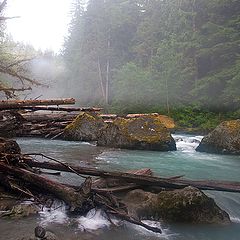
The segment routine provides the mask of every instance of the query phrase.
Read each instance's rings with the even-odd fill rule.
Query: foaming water
[[[77,219],[78,224],[78,228],[82,230],[83,231],[88,230],[86,231],[91,231],[103,228],[109,228],[111,225],[111,223],[104,214],[101,210],[92,209],[90,212],[88,212],[86,216],[82,216]]]
[[[58,206],[56,206],[49,208],[43,207],[42,211],[39,212],[40,216],[39,223],[40,225],[45,227],[49,225],[50,224],[68,224],[69,222],[69,218],[66,213],[66,206],[62,203],[58,203],[62,205]]]
[[[178,151],[172,152],[140,151],[103,148],[97,147],[93,144],[78,142],[55,141],[39,139],[30,139],[22,138],[17,140],[24,152],[40,152],[60,160],[82,166],[89,165],[102,169],[113,170],[124,170],[146,168],[151,168],[156,176],[168,176],[185,175],[185,178],[196,179],[211,179],[240,181],[240,156],[231,156],[201,153],[195,151],[203,136],[173,135],[175,139]],[[217,240],[239,240],[240,232],[240,194],[236,193],[230,193],[206,191],[206,194],[215,199],[218,205],[228,212],[233,223],[228,226],[197,225],[185,224],[167,224],[159,222],[149,221],[144,222],[152,226],[158,226],[163,230],[163,234],[159,234],[153,233],[141,227],[123,221],[117,221],[113,218],[111,222],[100,210],[93,209],[85,216],[70,216],[64,204],[60,202],[56,202],[51,208],[43,208],[38,217],[29,218],[25,220],[12,221],[0,220],[0,228],[1,232],[0,239],[12,239],[16,240],[20,235],[23,236],[27,232],[32,232],[35,226],[39,224],[55,232],[62,239],[66,239],[73,240],[77,239],[108,240],[137,240],[141,239],[154,240]],[[72,184],[78,184],[81,182],[79,178],[72,174],[65,173],[60,177],[52,177],[55,179]]]

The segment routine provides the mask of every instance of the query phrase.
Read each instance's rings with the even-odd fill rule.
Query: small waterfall
[[[179,135],[173,135],[173,137],[176,142],[177,150],[183,152],[194,152],[197,147],[200,143],[203,138],[203,136],[199,136]]]

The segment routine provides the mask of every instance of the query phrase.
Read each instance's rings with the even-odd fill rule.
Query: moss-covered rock
[[[91,113],[80,113],[71,124],[68,125],[64,130],[64,139],[68,140],[77,141],[96,141],[99,131],[106,125],[103,120],[102,118],[95,114]]]
[[[164,126],[159,118],[154,116],[144,116],[139,118],[129,119],[119,118],[115,119],[112,123],[110,123],[100,131],[99,137],[97,143],[101,146],[105,146],[121,148],[132,149],[156,150],[161,151],[165,151],[176,150],[176,146],[175,142],[170,133],[168,129]]]
[[[187,187],[180,190],[167,191],[163,191],[158,194],[151,193],[140,190],[134,190],[127,194],[124,200],[128,207],[130,214],[141,219],[148,219],[161,220],[172,223],[180,222],[183,223],[196,223],[219,224],[230,224],[230,219],[228,214],[217,206],[214,200],[205,195],[204,193],[197,189],[192,187]]]
[[[214,153],[229,154],[240,154],[240,119],[236,120],[228,121],[226,121],[222,123],[210,133],[202,139],[201,143],[200,144],[197,148],[196,150],[202,152]]]
[[[133,118],[146,117],[144,116],[148,117],[150,117],[148,116],[153,117],[161,121],[161,122],[166,128],[170,130],[174,130],[176,127],[176,125],[173,119],[173,118],[170,117],[165,115],[161,115],[157,113],[154,113],[150,114],[129,114],[125,117],[128,118]]]

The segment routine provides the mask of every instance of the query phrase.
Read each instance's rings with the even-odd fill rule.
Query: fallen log
[[[124,181],[117,179],[104,178],[100,178],[95,180],[94,180],[92,185],[94,189],[95,188],[103,190],[103,191],[107,189],[110,192],[122,192],[128,190],[135,189],[139,187],[139,185],[135,184],[130,184],[125,181]],[[126,172],[133,174],[140,175],[152,176],[153,174],[151,170],[152,169],[142,169],[138,170],[132,170]]]
[[[39,191],[44,191],[48,192],[52,194],[56,197],[63,200],[67,204],[71,207],[71,210],[74,210],[81,214],[86,214],[90,210],[95,207],[103,207],[103,208],[107,214],[110,213],[120,218],[121,219],[143,227],[154,232],[162,233],[161,229],[149,226],[134,218],[128,215],[126,211],[126,206],[120,202],[113,196],[110,194],[105,192],[102,196],[98,193],[95,193],[91,188],[92,180],[90,177],[86,178],[85,182],[76,190],[72,188],[45,178],[25,169],[20,168],[17,166],[11,166],[3,162],[0,162],[0,178],[1,174],[13,176],[31,186],[35,186]]]
[[[128,173],[112,171],[107,171],[91,168],[73,166],[68,164],[67,166],[57,163],[43,162],[39,162],[27,159],[24,162],[32,167],[36,167],[45,169],[49,169],[59,171],[72,172],[74,171],[80,174],[93,176],[97,176],[103,178],[108,178],[124,180],[130,183],[135,183],[139,185],[164,188],[171,189],[180,189],[189,186],[195,187],[201,190],[209,190],[229,192],[236,192],[240,193],[240,182],[222,181],[211,181],[213,180],[202,181],[183,179],[174,179],[155,177],[151,176],[139,175]],[[29,155],[34,155],[33,153]]]
[[[68,108],[61,107],[37,106],[20,106],[16,108],[19,109],[24,110],[39,111],[43,110],[48,111],[56,111],[73,112],[81,112],[79,111],[86,112],[98,112],[104,109],[100,108],[86,107],[72,108],[68,107]]]
[[[61,113],[43,114],[32,114],[26,113],[28,114],[22,114],[22,116],[26,121],[31,122],[38,122],[36,123],[43,122],[54,122],[52,121],[58,122],[71,121],[78,116],[78,113]]]
[[[79,191],[75,191],[74,189],[40,176],[39,175],[21,168],[13,167],[4,163],[0,163],[0,172],[10,175],[14,176],[34,186],[40,190],[46,191],[53,194],[54,195],[68,204],[71,208],[71,210],[77,210],[82,208],[84,203],[88,198],[90,193],[91,187],[91,178],[87,178],[84,185],[82,187],[83,191],[77,190]]]
[[[48,105],[62,105],[75,104],[75,99],[71,98],[66,98],[68,99],[59,99],[41,100],[4,100],[0,101],[0,110],[15,109],[17,109],[24,106],[31,106]]]

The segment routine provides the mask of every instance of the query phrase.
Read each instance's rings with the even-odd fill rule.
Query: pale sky
[[[30,43],[32,45],[37,49],[50,49],[56,52],[60,50],[64,40],[64,36],[67,34],[67,30],[70,19],[70,12],[72,4],[72,0],[8,0],[8,4],[5,12],[5,16],[21,16],[21,18],[9,20],[7,21],[7,25],[8,31],[12,36],[15,41],[22,41],[26,43]]]

